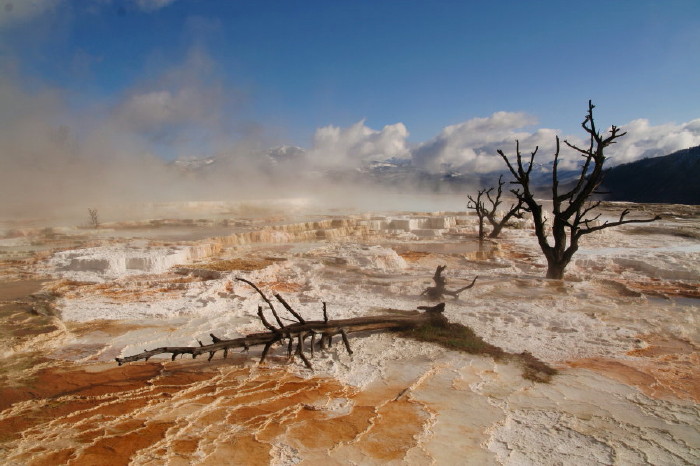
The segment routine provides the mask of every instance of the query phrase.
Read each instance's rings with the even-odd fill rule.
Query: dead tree
[[[578,178],[570,189],[560,193],[558,175],[558,166],[560,150],[560,142],[557,135],[552,174],[552,199],[553,205],[551,225],[547,225],[542,204],[536,200],[530,181],[530,177],[538,147],[530,154],[529,162],[523,162],[518,140],[516,143],[516,160],[514,165],[501,149],[497,151],[503,159],[514,178],[513,184],[520,185],[515,189],[511,190],[532,216],[539,245],[547,261],[546,278],[562,279],[566,267],[579,247],[579,241],[583,235],[624,224],[650,222],[661,219],[657,216],[651,219],[624,219],[630,212],[628,208],[622,211],[617,221],[597,224],[600,214],[591,214],[600,205],[600,201],[591,201],[591,197],[602,182],[605,157],[604,150],[626,134],[613,124],[607,137],[601,136],[595,125],[593,115],[594,106],[589,100],[588,111],[581,125],[589,136],[589,147],[581,148],[564,140],[566,145],[580,154],[583,160]],[[549,244],[548,233],[553,237],[554,245]]]
[[[506,184],[499,175],[498,185],[494,196],[492,196],[493,188],[485,189],[478,191],[476,200],[469,194],[467,207],[475,210],[479,220],[479,238],[483,239],[485,235],[484,230],[484,218],[488,221],[492,228],[489,238],[497,238],[503,228],[511,218],[522,218],[523,210],[523,201],[518,198],[516,203],[511,205],[507,212],[499,220],[498,215],[498,208],[502,203],[503,186]],[[489,206],[481,199],[486,196]]]
[[[470,195],[467,196],[469,201],[466,208],[474,210],[478,218],[478,237],[480,241],[484,239],[485,234],[484,227],[484,220],[486,216],[486,209],[482,197],[489,192],[484,188],[483,190],[478,190],[476,200]]]
[[[523,201],[517,198],[517,202],[511,205],[507,211],[499,221],[497,217],[497,211],[502,201],[502,189],[505,184],[506,183],[502,180],[503,176],[499,176],[497,190],[494,198],[491,197],[490,192],[493,188],[489,189],[486,194],[491,207],[487,210],[485,215],[492,227],[492,231],[489,235],[490,238],[497,238],[503,228],[511,218],[522,218],[523,214]]]
[[[93,208],[88,208],[88,211],[90,219],[90,226],[95,229],[99,228],[100,224],[97,209]]]
[[[435,282],[435,286],[429,287],[421,293],[421,296],[426,295],[429,299],[434,300],[442,299],[445,294],[457,299],[460,293],[474,286],[478,276],[473,279],[472,283],[456,290],[452,291],[446,289],[446,279],[442,275],[442,273],[446,267],[445,265],[437,267],[433,277],[433,281]]]
[[[161,347],[150,350],[145,350],[141,353],[116,359],[119,365],[140,360],[146,360],[158,354],[170,354],[173,361],[179,355],[189,354],[194,358],[207,353],[209,362],[217,352],[222,351],[225,359],[230,351],[239,348],[246,350],[254,346],[263,346],[260,362],[264,362],[274,344],[287,345],[287,355],[290,360],[298,356],[309,369],[313,368],[305,349],[313,358],[316,342],[321,349],[330,348],[334,337],[340,336],[348,353],[352,354],[348,336],[352,333],[382,330],[406,330],[430,323],[444,324],[445,318],[441,314],[444,309],[444,303],[430,308],[423,308],[427,312],[401,315],[370,316],[336,320],[329,320],[325,301],[322,308],[323,320],[306,320],[297,312],[278,294],[273,295],[297,321],[286,326],[270,299],[253,283],[245,279],[237,278],[255,289],[269,308],[277,325],[270,323],[265,316],[262,306],[258,306],[257,314],[262,324],[269,331],[249,334],[243,337],[232,339],[222,339],[211,333],[212,344],[205,344],[199,341],[199,346],[175,347]]]

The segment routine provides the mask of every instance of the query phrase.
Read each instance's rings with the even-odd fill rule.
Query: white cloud
[[[309,158],[315,163],[323,166],[356,167],[367,161],[378,160],[385,160],[391,158],[405,158],[409,156],[407,144],[408,131],[403,123],[387,125],[380,131],[374,130],[364,125],[366,121],[362,120],[347,128],[328,126],[317,129],[314,138],[314,144],[309,154]]]
[[[60,7],[65,7],[67,2],[64,0],[6,0],[0,3],[0,31],[10,27],[28,22],[43,15],[52,13]],[[73,7],[79,6],[87,11],[95,13],[99,11],[106,6],[113,4],[119,6],[124,0],[92,0],[88,1],[80,1],[66,6]],[[132,0],[133,5],[138,9],[145,12],[153,12],[162,9],[172,4],[177,0]]]
[[[0,29],[28,21],[43,14],[54,10],[63,0],[8,0],[0,4]]]
[[[176,1],[174,0],[135,0],[135,4],[143,11],[155,11],[170,5]]]
[[[461,123],[444,128],[438,136],[420,145],[412,152],[414,163],[419,167],[432,172],[438,172],[448,169],[456,169],[471,172],[488,172],[503,168],[503,163],[496,151],[499,147],[506,150],[513,146],[515,140],[519,138],[524,145],[542,139],[543,134],[539,131],[533,134],[515,131],[522,128],[536,123],[536,118],[523,113],[497,112],[486,118],[474,118]]]
[[[669,123],[652,126],[647,119],[638,119],[621,126],[622,130],[628,133],[620,139],[618,143],[610,148],[608,152],[611,157],[610,166],[634,161],[642,158],[666,155],[679,150],[700,145],[700,118],[681,124]]]
[[[561,135],[557,129],[541,128],[531,132],[520,131],[536,122],[534,118],[522,113],[497,112],[486,118],[476,118],[444,128],[435,138],[420,144],[411,152],[415,165],[431,172],[439,172],[452,169],[468,173],[482,173],[504,169],[505,165],[496,150],[500,149],[513,160],[515,159],[515,141],[519,139],[521,152],[525,158],[537,147],[540,147],[534,162],[539,165],[546,165],[552,162],[555,149],[555,136],[562,138],[559,169],[573,169],[580,161],[578,154],[564,145],[564,139],[580,147],[587,146],[587,135]],[[639,119],[620,126],[627,134],[606,150],[608,167],[637,160],[642,158],[666,155],[679,150],[700,145],[700,119],[680,124],[669,123],[653,126],[645,119]]]

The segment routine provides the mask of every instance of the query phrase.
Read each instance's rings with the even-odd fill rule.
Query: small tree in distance
[[[98,214],[98,212],[96,208],[88,208],[88,211],[90,219],[90,226],[95,229],[99,228],[100,224]]]
[[[562,279],[566,267],[579,247],[579,240],[584,235],[608,228],[630,223],[643,223],[658,220],[660,216],[650,219],[624,219],[629,213],[629,208],[622,211],[618,221],[597,224],[600,214],[591,214],[600,205],[600,201],[591,201],[590,197],[595,193],[603,178],[603,166],[606,159],[604,150],[627,132],[620,133],[619,127],[612,126],[607,137],[603,137],[596,129],[593,116],[594,105],[589,101],[587,114],[581,125],[588,134],[590,142],[588,148],[581,148],[564,140],[567,146],[576,151],[584,158],[579,176],[571,189],[563,193],[559,193],[558,167],[560,148],[560,141],[557,135],[552,174],[552,222],[549,226],[543,214],[543,206],[536,200],[530,184],[530,175],[538,147],[531,153],[529,162],[524,164],[517,140],[515,167],[501,149],[497,151],[516,180],[512,182],[520,187],[510,191],[524,204],[526,209],[532,216],[539,245],[547,261],[547,278]],[[551,245],[548,236],[550,232],[555,243]]]
[[[484,189],[479,191],[478,190],[476,200],[470,195],[467,196],[469,201],[466,208],[475,210],[476,214],[478,218],[478,237],[481,242],[485,236],[484,225],[484,219],[486,215],[486,210],[482,198],[487,191]]]
[[[498,209],[502,202],[502,189],[505,183],[500,175],[498,181],[498,185],[494,196],[491,195],[494,189],[493,187],[478,191],[476,200],[470,195],[467,196],[469,200],[467,208],[475,210],[479,220],[479,238],[483,240],[484,234],[483,222],[485,218],[490,224],[492,228],[489,238],[497,238],[503,228],[511,218],[522,218],[523,212],[523,200],[518,198],[516,203],[511,205],[508,211],[504,214],[502,218],[498,219]],[[486,203],[481,199],[485,196],[490,206],[486,208]]]

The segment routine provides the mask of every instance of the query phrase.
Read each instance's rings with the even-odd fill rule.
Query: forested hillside
[[[700,203],[700,145],[665,156],[640,160],[635,162],[614,167],[606,171],[603,183],[603,191],[609,192],[607,200],[640,202],[647,203],[672,203],[696,205]]]

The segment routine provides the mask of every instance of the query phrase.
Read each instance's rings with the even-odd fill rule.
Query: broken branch
[[[448,295],[458,299],[460,293],[474,286],[478,276],[474,278],[470,285],[451,291],[446,288],[446,280],[442,275],[442,273],[447,266],[437,266],[433,279],[435,286],[426,288],[420,295],[427,295],[428,298],[434,300],[438,300],[442,299],[444,295]]]

